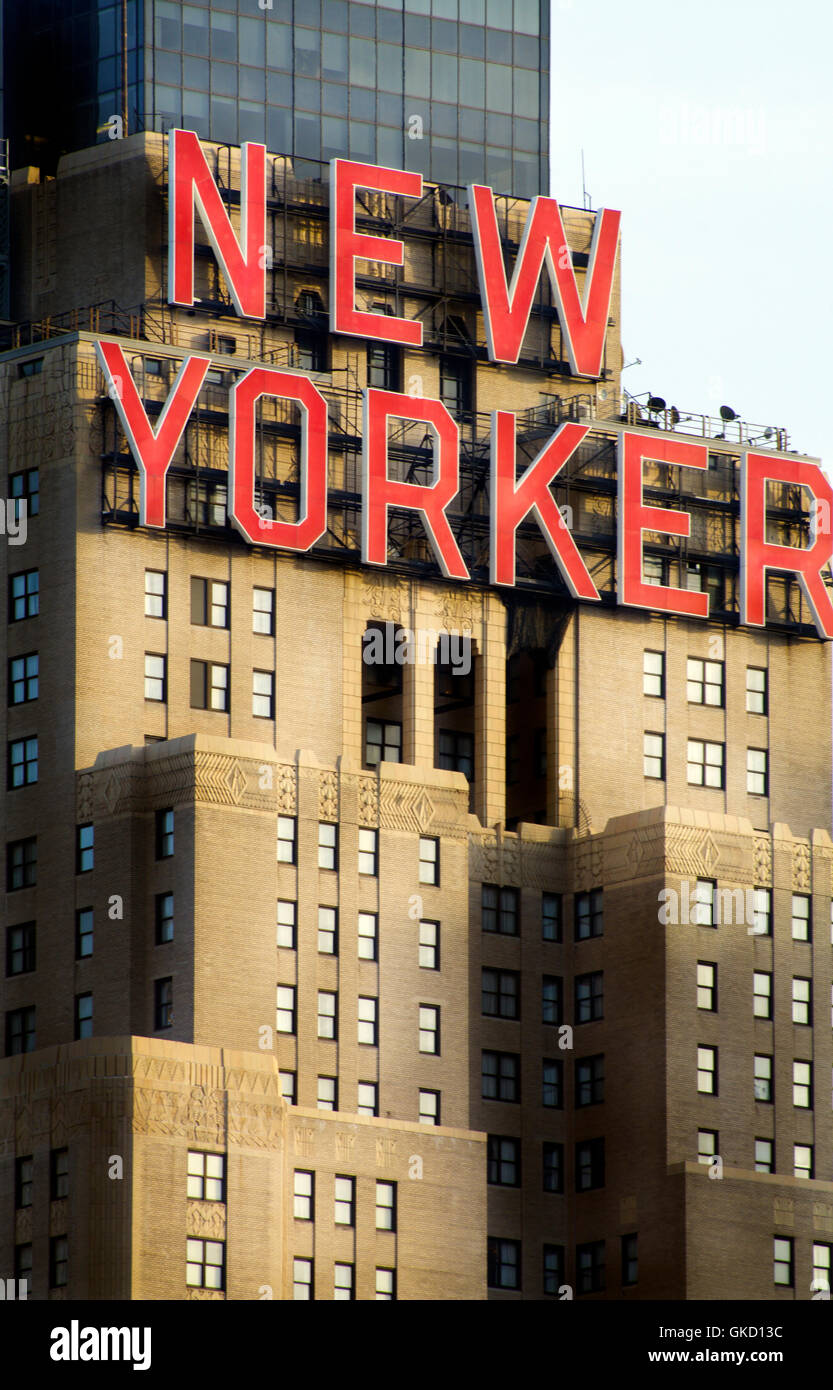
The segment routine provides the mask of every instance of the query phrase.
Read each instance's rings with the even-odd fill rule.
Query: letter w
[[[537,196],[531,203],[510,286],[508,286],[492,190],[487,186],[470,185],[469,196],[480,287],[490,360],[516,364],[545,259],[573,374],[600,377],[617,250],[621,213],[606,209],[598,211],[596,218],[582,296],[579,292],[567,244],[560,207],[555,199]]]

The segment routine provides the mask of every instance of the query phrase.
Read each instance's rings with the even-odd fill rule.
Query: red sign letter
[[[422,518],[430,544],[444,577],[465,580],[470,577],[445,514],[445,509],[458,491],[459,441],[457,425],[444,405],[430,398],[419,398],[369,387],[365,392],[363,465],[362,558],[365,563],[387,565],[387,515],[389,506],[418,511]],[[391,480],[387,476],[388,443],[387,424],[390,415],[402,419],[424,421],[434,432],[434,483],[429,486]]]
[[[833,544],[830,533],[830,518],[833,513],[833,489],[817,465],[788,457],[749,451],[743,454],[741,469],[741,579],[740,616],[743,623],[753,626],[763,626],[765,622],[765,576],[768,569],[795,574],[814,615],[816,628],[822,638],[833,639],[833,605],[821,572],[831,559]],[[825,505],[814,509],[817,516],[826,512],[827,526],[811,525],[811,544],[804,549],[772,543],[766,540],[766,480],[804,487]]]
[[[517,527],[531,511],[539,525],[552,555],[559,567],[572,597],[599,601],[600,596],[548,487],[589,431],[589,426],[572,423],[564,423],[526,469],[520,481],[516,483],[516,447],[515,414],[509,411],[495,411],[492,416],[491,467],[491,538],[490,579],[493,584],[515,585],[515,539]]]
[[[419,198],[422,194],[422,175],[335,158],[331,163],[330,243],[331,298],[330,319],[331,332],[363,336],[373,340],[420,346],[422,342],[422,324],[405,319],[357,310],[355,306],[354,261],[359,257],[401,267],[404,261],[403,242],[355,232],[355,191],[357,187],[369,188],[407,197]]]
[[[643,531],[652,531],[687,537],[690,533],[691,518],[685,512],[643,505],[643,460],[648,459],[682,467],[706,469],[708,465],[708,448],[704,444],[659,438],[648,433],[624,431],[620,439],[618,469],[618,600],[620,604],[675,613],[686,616],[706,618],[710,609],[707,593],[684,590],[676,587],[646,584],[643,579]]]
[[[242,251],[196,134],[190,131],[171,130],[169,136],[169,302],[192,306],[194,298],[194,202],[229,289],[238,315],[264,319],[265,313],[266,167],[266,146],[260,144],[244,143],[240,150],[241,167],[240,216]]]
[[[300,551],[308,551],[326,531],[328,422],[326,401],[311,381],[303,375],[257,366],[249,370],[231,389],[229,416],[229,474],[230,520],[248,542]],[[255,404],[265,394],[296,401],[301,411],[301,451],[299,469],[301,488],[298,522],[287,522],[264,518],[254,508]]]
[[[490,360],[517,363],[542,265],[546,263],[573,374],[600,377],[612,289],[621,213],[602,209],[596,218],[582,297],[579,292],[557,200],[537,196],[531,203],[510,286],[508,287],[492,191],[488,186],[471,185],[469,191],[473,234]]]
[[[166,520],[165,477],[210,364],[209,357],[190,356],[184,359],[154,431],[151,426],[120,344],[99,340],[96,350],[116,408],[140,471],[140,525],[164,528]]]

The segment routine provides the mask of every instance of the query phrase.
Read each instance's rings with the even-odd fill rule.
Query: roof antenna
[[[581,154],[582,184],[583,206],[584,210],[591,210],[591,201],[586,188],[585,165],[584,151],[582,147]]]

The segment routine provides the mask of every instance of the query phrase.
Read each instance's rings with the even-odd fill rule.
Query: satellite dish
[[[722,420],[728,422],[732,421],[738,418],[736,412],[729,406],[724,405],[720,407],[719,413]]]
[[[660,412],[666,410],[666,402],[663,398],[656,396],[652,396],[648,398],[647,407],[650,412]]]

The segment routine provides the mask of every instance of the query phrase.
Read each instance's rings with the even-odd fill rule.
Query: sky
[[[591,205],[622,211],[622,338],[627,368],[621,381],[634,396],[649,391],[685,412],[716,413],[729,404],[745,421],[788,429],[790,447],[820,460],[833,477],[833,335],[833,93],[833,8],[824,0],[700,0],[695,6],[680,0],[552,0],[551,194],[563,203],[582,207],[582,150]]]

